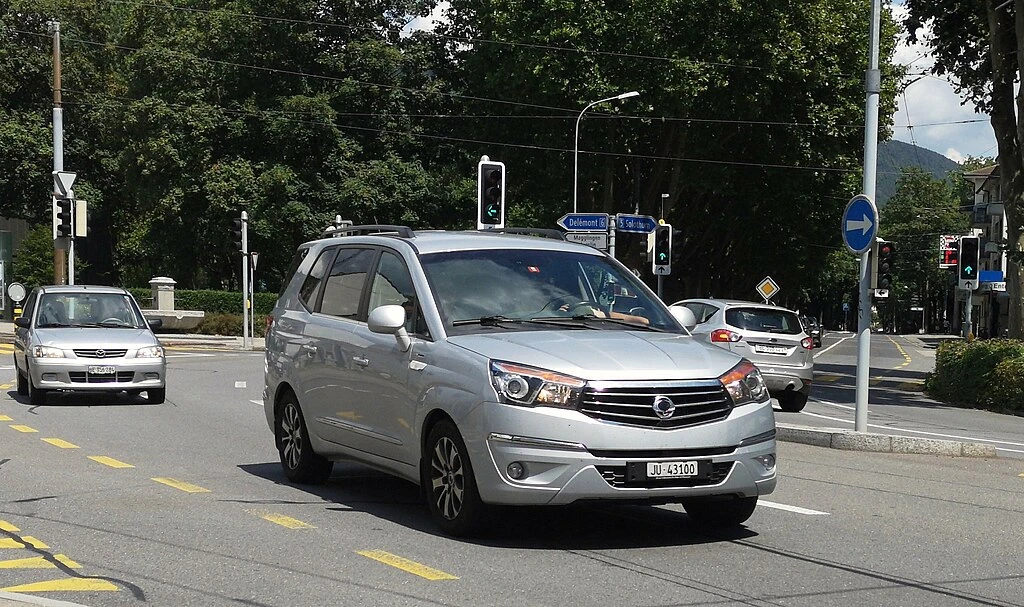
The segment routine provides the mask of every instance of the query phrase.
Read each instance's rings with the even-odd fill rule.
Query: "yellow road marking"
[[[884,380],[880,379],[870,379],[868,383],[873,386],[878,385]]]
[[[152,480],[189,493],[193,493],[210,492],[210,490],[202,487],[174,479],[170,478],[152,478]]]
[[[133,465],[105,456],[88,456],[88,458],[99,463],[115,468],[134,468]]]
[[[65,449],[76,449],[80,447],[64,440],[56,438],[43,438],[41,440],[57,447]]]
[[[9,427],[20,432],[27,433],[34,433],[39,431],[26,425],[17,425],[13,424],[9,426]]]
[[[0,530],[10,532],[17,532],[21,530],[9,522],[0,519]]]
[[[55,563],[43,556],[0,561],[0,569],[27,569],[58,568]],[[82,567],[81,565],[62,554],[53,555],[53,559],[66,567],[74,569]]]
[[[31,536],[26,536],[19,538],[0,538],[0,549],[17,549],[30,547],[40,549],[47,549],[50,547],[36,538]]]
[[[460,579],[453,575],[426,566],[393,554],[380,550],[372,550],[370,551],[357,551],[358,554],[377,561],[397,568],[432,581],[447,580],[455,580]]]
[[[12,421],[14,420],[10,417],[9,416],[0,414],[0,421]]]
[[[842,376],[834,375],[822,375],[814,377],[815,381],[828,382],[835,382],[843,378]]]
[[[316,528],[314,526],[294,518],[279,514],[258,510],[246,510],[251,514],[258,516],[263,519],[290,529],[305,529]]]
[[[1024,473],[1022,473],[1018,475],[1021,477],[1024,477]]]
[[[17,593],[34,592],[69,591],[118,591],[118,587],[107,580],[95,578],[70,578],[38,582],[2,588],[0,590]]]
[[[9,389],[13,387],[13,384],[7,383],[5,384],[0,384],[0,389]]]
[[[904,382],[898,385],[898,389],[906,391],[923,391],[924,387],[923,384],[915,382]]]

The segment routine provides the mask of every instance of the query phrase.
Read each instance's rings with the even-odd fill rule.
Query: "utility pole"
[[[53,83],[54,105],[52,112],[53,128],[53,171],[63,171],[63,132],[61,98],[61,68],[60,45],[60,22],[52,21],[50,25],[53,36]],[[67,259],[62,239],[54,239],[54,284],[67,284]]]
[[[248,350],[252,350],[252,345],[250,331],[250,295],[249,257],[247,237],[247,232],[248,216],[246,211],[241,211],[242,246],[242,281],[244,305],[243,310],[243,349]]]

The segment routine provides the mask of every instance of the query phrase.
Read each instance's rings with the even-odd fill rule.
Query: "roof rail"
[[[378,224],[369,224],[367,225],[344,225],[336,227],[328,227],[323,233],[322,237],[356,236],[361,235],[394,233],[403,238],[414,238],[415,234],[412,229],[406,226]]]
[[[506,228],[484,229],[477,231],[485,233],[500,233],[518,235],[525,235],[545,237],[565,241],[564,233],[560,230],[548,228],[516,227],[508,227]]]

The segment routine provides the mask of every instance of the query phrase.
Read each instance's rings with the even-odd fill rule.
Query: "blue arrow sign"
[[[874,203],[866,196],[861,194],[856,196],[849,202],[843,215],[841,229],[844,242],[849,250],[856,254],[861,254],[870,249],[875,240],[878,224],[878,214]]]
[[[634,215],[620,214],[616,216],[616,227],[617,231],[632,233],[651,233],[656,229],[657,223],[653,217],[644,215]]]
[[[556,223],[565,230],[570,231],[607,231],[609,227],[609,215],[602,213],[571,213],[562,216]]]

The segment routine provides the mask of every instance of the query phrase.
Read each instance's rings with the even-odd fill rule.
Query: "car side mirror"
[[[692,311],[688,308],[684,306],[673,306],[668,307],[673,316],[687,331],[691,331],[697,324],[696,319]]]
[[[18,316],[20,317],[15,318],[14,322],[17,327],[24,328],[29,328],[31,324],[31,319],[23,316]]]
[[[162,324],[162,319],[156,318],[151,319],[147,319],[147,323],[150,329],[154,331],[161,328],[163,323]]]
[[[368,318],[368,328],[375,333],[394,335],[402,352],[406,352],[411,346],[411,340],[405,328],[406,312],[401,305],[384,305],[376,308],[371,311]]]

